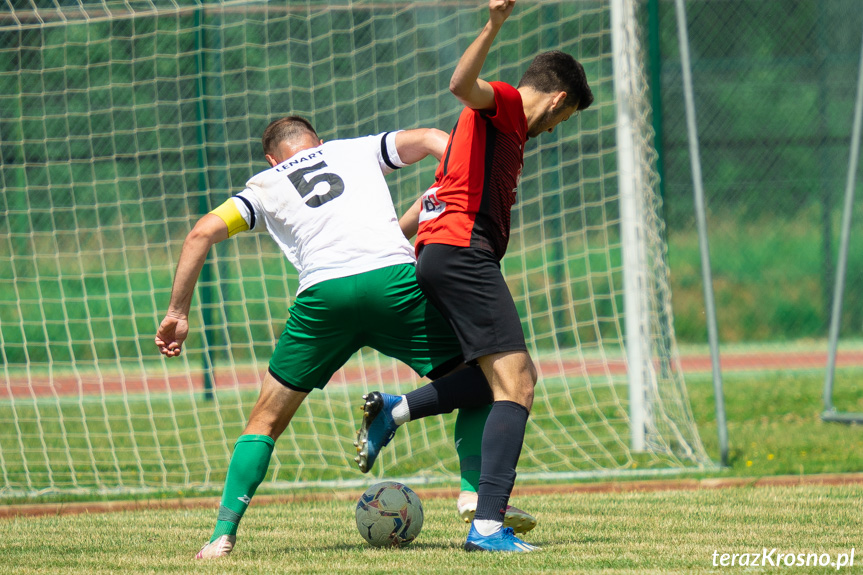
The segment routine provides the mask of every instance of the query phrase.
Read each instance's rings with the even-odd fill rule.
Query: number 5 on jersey
[[[422,208],[419,217],[419,222],[427,221],[438,217],[445,209],[446,203],[437,198],[436,193],[439,188],[437,187],[433,187],[424,193],[421,199]]]
[[[323,183],[328,185],[329,189],[325,194],[313,195],[304,201],[309,207],[316,208],[336,198],[342,194],[345,188],[343,179],[336,174],[326,172],[318,174],[306,179],[307,175],[320,169],[328,167],[324,160],[316,164],[298,169],[288,175],[289,179],[300,195],[304,199],[313,192],[317,185]]]

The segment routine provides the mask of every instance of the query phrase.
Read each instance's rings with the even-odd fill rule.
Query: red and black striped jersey
[[[417,250],[422,245],[432,243],[485,249],[494,253],[499,260],[504,256],[509,241],[511,209],[516,200],[517,188],[523,164],[523,148],[527,138],[527,124],[520,93],[512,86],[503,82],[491,82],[495,97],[495,111],[479,111],[468,108],[464,109],[450,135],[446,151],[437,169],[435,184],[423,195],[417,243]]]

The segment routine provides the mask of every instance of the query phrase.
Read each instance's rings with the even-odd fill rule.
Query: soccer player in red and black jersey
[[[480,550],[529,550],[530,546],[501,530],[503,517],[514,483],[526,423],[533,400],[537,373],[527,352],[520,321],[511,295],[501,273],[499,262],[506,250],[510,231],[510,209],[515,202],[523,161],[523,149],[529,138],[549,132],[594,101],[582,66],[569,55],[557,50],[536,56],[516,88],[503,82],[486,82],[478,77],[493,40],[514,7],[513,0],[491,0],[489,21],[461,58],[450,82],[450,91],[466,106],[449,138],[447,149],[437,170],[435,183],[421,199],[417,245],[418,255],[417,278],[422,290],[449,320],[459,338],[466,361],[475,361],[482,369],[492,389],[494,402],[483,432],[483,453],[476,514],[465,548]]]
[[[433,185],[401,220],[418,221],[417,280],[424,293],[452,325],[461,345],[465,361],[480,366],[488,381],[494,400],[482,436],[482,459],[476,513],[464,548],[473,550],[529,552],[537,548],[516,537],[511,529],[503,528],[504,516],[513,487],[526,424],[533,401],[537,374],[528,352],[515,304],[502,275],[499,262],[506,252],[510,230],[510,210],[516,199],[523,162],[523,148],[528,139],[550,131],[594,101],[582,66],[571,56],[560,51],[543,52],[534,59],[516,88],[503,82],[486,82],[478,77],[492,43],[514,6],[515,0],[489,0],[489,21],[458,62],[450,83],[450,90],[465,106],[452,132]],[[454,390],[444,378],[407,394],[392,411],[409,411],[409,421],[459,406],[465,397],[480,392],[464,386]],[[373,412],[367,414],[365,426],[381,425],[380,406],[367,403]],[[372,440],[384,431],[372,429]]]

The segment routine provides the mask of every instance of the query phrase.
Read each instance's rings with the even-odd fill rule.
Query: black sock
[[[516,468],[522,448],[526,424],[529,414],[528,409],[517,403],[509,401],[495,401],[484,427],[482,446],[482,463],[478,494],[478,503],[475,519],[503,521],[516,476]]]
[[[434,381],[406,394],[411,420],[452,412],[455,408],[474,408],[491,404],[493,400],[492,392],[484,375],[479,367],[472,366]]]

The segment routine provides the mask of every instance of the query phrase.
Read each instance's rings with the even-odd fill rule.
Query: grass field
[[[83,406],[96,459],[92,465],[81,425],[81,405],[74,401],[60,404],[66,432],[58,425],[57,408],[49,396],[38,408],[43,414],[42,430],[50,434],[53,481],[68,486],[73,474],[82,485],[92,480],[94,464],[107,481],[120,477],[125,484],[134,485],[142,472],[154,487],[164,465],[168,468],[170,481],[181,481],[186,473],[193,482],[205,477],[217,486],[223,481],[227,451],[240,431],[257,394],[251,388],[240,393],[228,392],[218,403],[178,396],[173,401],[130,397],[124,402],[95,402]],[[823,371],[791,371],[728,373],[723,377],[730,444],[730,461],[728,470],[699,474],[748,476],[854,472],[863,470],[863,427],[821,422]],[[280,442],[271,469],[280,481],[363,478],[352,467],[345,447],[353,437],[349,388],[342,388],[346,399],[311,397]],[[608,468],[626,464],[625,454],[601,450],[570,415],[565,398],[557,394],[549,403],[537,401],[519,470],[524,474],[546,467],[560,472],[591,468],[588,457]],[[381,454],[387,476],[407,477],[429,469],[457,475],[457,463],[451,441],[446,437],[454,419],[452,415],[413,423],[398,435],[392,451]],[[718,461],[718,445],[712,383],[709,374],[689,374],[686,382],[696,424],[709,456]],[[837,372],[834,402],[841,411],[863,412],[863,369],[845,368]],[[47,482],[40,436],[31,415],[29,423],[19,422],[29,447],[27,468],[33,482]],[[599,409],[578,409],[596,438],[601,430],[589,423],[603,421],[626,437],[625,421],[620,418],[614,403],[598,395]],[[1,438],[6,451],[5,472],[12,484],[25,485],[23,458],[17,456],[11,437]],[[204,434],[207,460],[214,467],[208,473],[195,439],[198,433]],[[123,410],[131,412],[137,452],[132,452],[133,439]],[[9,405],[0,404],[0,419],[13,421]],[[318,453],[298,455],[299,445],[314,446]],[[591,404],[574,390],[571,398],[579,406]],[[113,434],[105,435],[106,410],[115,414],[107,420]],[[72,463],[65,456],[64,443],[70,444]],[[161,451],[151,434],[160,434]],[[0,504],[18,501],[13,498],[0,498]],[[180,450],[177,437],[189,443]],[[26,409],[18,407],[17,415],[20,420]],[[391,459],[392,452],[399,454],[398,464]],[[37,501],[55,500],[50,495]],[[550,451],[548,441],[558,446]],[[154,428],[147,412],[153,413]]]
[[[617,572],[715,572],[712,553],[760,553],[763,547],[782,553],[830,553],[832,561],[858,544],[863,520],[858,512],[862,486],[805,486],[641,493],[574,493],[523,497],[513,502],[537,513],[541,524],[527,539],[544,547],[543,553],[524,557],[495,557],[467,554],[458,549],[466,535],[449,499],[426,499],[427,518],[418,542],[404,550],[374,550],[365,546],[353,527],[353,493],[339,492],[332,500],[254,506],[243,521],[239,550],[228,560],[214,565],[195,565],[190,558],[208,536],[216,513],[211,509],[161,510],[0,520],[0,556],[19,573],[175,572],[263,573],[272,572],[319,573],[346,572],[450,573]],[[752,476],[863,471],[863,427],[821,423],[821,371],[725,374],[731,453],[730,469],[712,475]],[[699,430],[709,452],[716,456],[716,435],[710,378],[705,375],[690,376],[688,385]],[[836,403],[843,410],[863,411],[860,391],[862,370],[844,369],[838,373]],[[794,567],[794,573],[824,573],[833,567]]]
[[[104,485],[136,485],[141,478],[157,490],[164,470],[172,483],[220,488],[230,450],[255,399],[255,390],[248,388],[239,393],[226,390],[217,403],[204,401],[199,394],[147,398],[143,395],[82,404],[73,399],[56,405],[51,398],[12,410],[8,403],[0,403],[0,420],[16,422],[26,447],[26,463],[13,433],[0,436],[5,456],[3,471],[11,486],[47,485],[50,480],[59,487],[95,485],[97,469]],[[724,382],[730,445],[730,469],[701,475],[761,476],[863,471],[863,427],[821,423],[823,372],[790,370],[779,372],[727,373]],[[612,388],[594,390],[596,408],[576,385],[565,394],[550,381],[543,386],[549,400],[537,400],[519,469],[523,476],[545,470],[564,472],[592,469],[596,463],[607,469],[631,467],[627,454],[615,450],[612,431],[626,438],[626,422],[611,394]],[[268,478],[280,481],[364,480],[351,464],[348,450],[355,430],[350,399],[358,400],[359,388],[333,388],[333,396],[312,395],[278,445]],[[382,468],[389,477],[406,477],[430,472],[456,475],[459,469],[449,434],[454,415],[415,422],[400,432],[393,446],[382,454]],[[689,374],[687,386],[697,426],[708,453],[717,461],[718,451],[712,383],[708,374]],[[840,410],[863,412],[861,369],[846,368],[838,371],[834,401]],[[640,468],[666,466],[661,459],[637,455],[632,459]],[[573,416],[569,401],[578,405],[578,417]],[[19,502],[13,497],[4,497],[0,504]],[[166,486],[165,497],[179,495]],[[49,495],[29,501],[57,500]],[[49,449],[41,448],[43,436],[49,442]]]
[[[211,402],[199,392],[112,394],[103,402],[95,395],[80,402],[75,395],[57,400],[49,395],[15,403],[0,401],[0,419],[15,423],[8,434],[0,434],[4,478],[10,487],[31,495],[47,486],[68,491],[80,487],[109,489],[145,486],[153,490],[198,492],[222,486],[231,449],[258,394],[253,387],[220,390]],[[628,391],[621,376],[614,383],[587,388],[583,379],[574,379],[565,387],[561,378],[545,378],[541,397],[535,403],[521,463],[521,473],[624,471],[695,466],[695,461],[663,452],[630,455],[625,444],[629,430],[622,399]],[[351,461],[362,385],[333,386],[314,394],[303,404],[276,449],[268,479],[275,482],[366,481]],[[383,455],[375,473],[385,471],[388,477],[422,476],[439,481],[458,474],[458,462],[450,436],[456,415],[452,414],[439,418],[424,419],[406,427]],[[407,381],[399,389],[402,393],[414,388],[415,382]],[[395,392],[391,383],[384,389]]]
[[[724,382],[730,449],[728,474],[739,476],[785,475],[863,471],[863,427],[821,422],[824,374],[822,370],[788,371],[768,373],[755,372],[724,374]],[[706,374],[687,376],[687,386],[700,435],[708,452],[714,458],[718,457],[718,445],[711,378]],[[863,370],[857,369],[838,370],[835,386],[834,403],[840,411],[863,412]]]
[[[858,545],[863,522],[858,510],[863,486],[735,489],[701,491],[613,494],[567,494],[536,496],[522,503],[541,516],[541,524],[525,538],[543,547],[543,552],[521,556],[495,556],[464,553],[460,548],[467,530],[456,518],[451,499],[429,499],[424,502],[426,518],[422,533],[410,547],[400,550],[378,550],[367,547],[355,529],[352,502],[340,500],[254,507],[242,524],[238,548],[229,559],[197,565],[191,557],[208,536],[213,510],[151,511],[19,519],[0,523],[0,553],[6,566],[14,565],[14,573],[143,573],[424,573],[619,573],[634,572],[695,573],[717,572],[712,553],[759,553],[776,547],[778,553],[830,553],[832,560]],[[793,567],[793,573],[821,573],[836,569],[821,567]]]

